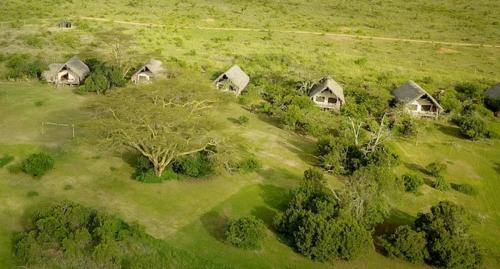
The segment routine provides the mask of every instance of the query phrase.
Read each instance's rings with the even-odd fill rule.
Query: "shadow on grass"
[[[457,138],[462,138],[458,127],[447,125],[440,124],[436,124],[438,128],[437,129],[446,135]]]
[[[213,237],[217,240],[223,242],[224,242],[225,238],[224,234],[229,220],[226,216],[222,216],[219,212],[215,211],[210,211],[200,217],[200,220],[205,230]]]
[[[426,168],[421,165],[414,163],[404,162],[404,166],[408,169],[413,171],[417,171],[427,175],[429,174]]]
[[[296,186],[299,181],[300,180],[302,175],[298,175],[289,171],[289,170],[282,168],[276,168],[272,167],[274,168],[263,169],[259,169],[257,172],[259,175],[267,180],[271,181],[278,182],[285,184],[291,187]]]
[[[393,209],[390,213],[389,217],[383,222],[384,223],[379,224],[375,227],[374,236],[378,236],[389,233],[393,233],[397,227],[404,225],[412,225],[415,219],[415,217],[408,214],[407,213],[397,209]]]
[[[496,172],[496,173],[500,175],[500,162],[498,162],[494,164],[494,169]]]
[[[229,117],[228,116],[227,120],[234,124],[241,126],[240,122],[237,118]]]
[[[298,156],[302,161],[310,165],[317,165],[317,159],[314,157],[315,145],[311,140],[306,137],[293,136],[285,141],[287,142],[278,141],[279,144]]]

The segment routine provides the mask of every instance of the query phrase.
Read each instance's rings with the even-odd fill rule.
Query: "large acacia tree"
[[[166,167],[177,158],[202,151],[214,151],[220,141],[217,137],[216,126],[213,115],[216,106],[223,105],[220,94],[201,78],[194,76],[179,75],[174,78],[146,86],[137,86],[114,92],[98,99],[93,107],[96,114],[96,122],[100,132],[112,146],[123,146],[135,150],[150,160],[157,176],[161,176]]]

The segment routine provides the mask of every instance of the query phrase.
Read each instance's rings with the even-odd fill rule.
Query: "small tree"
[[[304,180],[309,181],[321,183],[321,184],[325,184],[326,182],[326,181],[322,172],[320,169],[313,167],[310,168],[304,171]]]
[[[460,117],[459,121],[459,125],[460,133],[465,137],[474,140],[483,137],[487,137],[489,132],[488,131],[485,122],[478,116],[474,114],[468,113]]]
[[[260,247],[260,242],[265,236],[265,228],[264,223],[260,220],[252,216],[247,216],[249,217],[244,217],[230,221],[230,222],[226,231],[226,240],[232,244],[237,247],[245,249],[256,249]]]
[[[175,78],[161,83],[156,83],[147,87],[136,87],[112,93],[96,101],[94,108],[97,120],[98,131],[105,137],[107,142],[117,146],[124,146],[135,150],[150,160],[157,176],[161,176],[166,167],[170,165],[173,161],[198,152],[209,151],[213,154],[220,154],[224,146],[217,137],[217,127],[211,115],[214,110],[214,104],[220,101],[218,93],[207,84],[201,83],[202,79],[196,79],[191,76],[185,77],[181,74]]]
[[[393,234],[386,235],[381,238],[381,244],[384,249],[389,256],[401,258],[410,262],[414,263],[418,263],[423,262],[428,255],[426,248],[426,241],[424,232],[419,232],[412,230],[410,226],[405,225],[403,226],[399,226]]]
[[[37,153],[29,156],[21,163],[21,168],[24,172],[29,174],[35,177],[40,177],[44,175],[49,170],[53,169],[54,163],[54,159],[49,154],[41,152],[43,153]]]
[[[422,178],[419,176],[415,174],[406,174],[402,176],[402,177],[405,189],[405,191],[415,193],[417,192],[419,187],[424,183]]]
[[[429,164],[426,168],[429,174],[435,177],[440,177],[447,169],[447,165],[441,162],[433,162]]]

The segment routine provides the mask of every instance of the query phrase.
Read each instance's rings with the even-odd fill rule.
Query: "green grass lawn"
[[[313,160],[311,156],[313,141],[278,128],[271,120],[249,113],[235,104],[220,114],[227,119],[227,135],[239,135],[241,143],[247,145],[263,163],[262,171],[245,175],[218,175],[209,179],[174,181],[157,184],[142,184],[131,179],[132,168],[121,157],[108,149],[92,146],[82,137],[72,140],[64,133],[54,133],[41,137],[38,128],[27,128],[49,118],[56,120],[73,119],[77,122],[86,122],[86,116],[82,109],[84,101],[94,97],[84,97],[73,94],[69,89],[57,89],[35,82],[2,83],[0,93],[8,102],[2,103],[2,118],[9,122],[25,121],[12,132],[1,133],[0,154],[14,155],[18,163],[23,157],[42,148],[50,150],[56,157],[56,168],[40,179],[34,179],[27,175],[9,172],[8,167],[0,170],[0,268],[13,265],[10,255],[10,235],[21,227],[21,215],[31,206],[52,200],[68,199],[118,215],[127,221],[142,224],[148,233],[165,240],[173,246],[193,252],[201,256],[241,268],[420,268],[425,267],[387,258],[374,252],[363,258],[350,262],[336,262],[332,264],[315,263],[294,252],[273,233],[271,225],[274,214],[285,205],[290,190],[297,185],[303,171]],[[394,141],[394,145],[403,157],[399,172],[416,169],[436,160],[443,160],[450,166],[445,178],[454,183],[466,182],[478,187],[480,192],[479,196],[471,197],[452,191],[444,193],[435,190],[428,186],[423,187],[420,195],[404,194],[393,198],[393,214],[388,223],[404,223],[439,200],[448,199],[466,206],[474,216],[474,233],[488,252],[485,268],[492,268],[500,263],[499,243],[500,219],[496,192],[500,191],[498,165],[497,161],[500,156],[498,140],[472,142],[456,137],[457,133],[451,126],[430,124],[426,134],[420,138],[417,145],[412,141]],[[263,219],[269,228],[263,249],[254,251],[239,250],[223,242],[223,227],[227,219],[251,214]],[[245,115],[250,118],[249,124],[242,127],[227,118]],[[44,99],[49,100],[41,106],[33,105],[33,101]],[[342,182],[330,176],[330,184],[338,186]],[[29,191],[37,191],[38,196],[28,197]],[[18,134],[22,131],[24,135],[18,141]]]

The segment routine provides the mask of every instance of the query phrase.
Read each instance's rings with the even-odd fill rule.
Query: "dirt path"
[[[360,39],[364,39],[386,41],[402,42],[446,45],[450,46],[473,47],[500,48],[500,45],[492,44],[471,43],[425,40],[401,38],[374,36],[360,35],[336,33],[307,31],[291,30],[270,30],[255,28],[233,28],[211,27],[198,26],[194,27],[185,26],[187,27],[178,27],[182,29],[194,29],[212,31],[246,32],[272,32],[288,34],[316,35],[321,36],[326,36],[338,38]],[[139,26],[158,27],[166,27],[169,25],[150,23],[135,22],[116,20],[111,20],[102,18],[88,17],[81,17],[79,19],[96,21],[109,22],[120,24]]]

